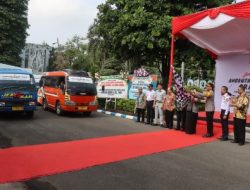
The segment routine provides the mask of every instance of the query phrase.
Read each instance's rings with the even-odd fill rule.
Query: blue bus
[[[36,89],[34,76],[30,73],[24,70],[20,69],[14,69],[0,68],[0,112],[23,112],[29,117],[33,117],[34,113],[36,109],[37,101],[37,91]]]

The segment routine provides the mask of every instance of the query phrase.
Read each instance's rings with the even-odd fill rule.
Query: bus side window
[[[39,87],[43,87],[45,83],[45,77],[41,77],[40,81],[39,82]]]

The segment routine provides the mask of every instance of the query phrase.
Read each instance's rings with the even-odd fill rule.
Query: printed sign
[[[24,74],[0,74],[0,80],[13,81],[29,81],[31,80],[30,75]]]
[[[112,76],[104,76],[100,77],[97,86],[98,97],[101,98],[110,98],[125,99],[127,98],[128,90],[128,86],[126,81],[122,79],[123,78],[119,75],[114,75]]]
[[[233,55],[221,56],[216,62],[216,71],[215,92],[215,98],[216,110],[220,112],[220,107],[221,97],[220,90],[221,86],[227,86],[229,90],[230,93],[235,96],[237,95],[237,90],[240,84],[242,84],[246,87],[246,91],[249,96],[250,94],[250,56],[249,54],[247,55]],[[248,109],[248,114],[250,114],[250,109]]]
[[[69,76],[69,82],[73,82],[84,83],[88,83],[92,84],[93,82],[94,81],[90,78],[85,77],[81,77]]]
[[[153,84],[153,88],[156,89],[157,81],[157,76],[155,75],[152,75],[145,77],[129,76],[129,99],[136,99],[138,95],[138,88],[141,87],[142,87],[144,92],[146,92],[148,90],[148,86],[149,84]]]

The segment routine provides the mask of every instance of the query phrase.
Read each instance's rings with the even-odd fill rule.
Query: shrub
[[[103,109],[105,108],[105,99],[101,98],[99,98],[97,99],[98,103],[98,108]]]
[[[125,112],[134,113],[135,103],[135,101],[134,100],[124,99],[121,99],[117,100],[117,110],[120,110]]]
[[[135,102],[134,100],[124,99],[117,99],[117,100],[116,104],[117,102],[116,110],[119,111],[131,113],[131,114],[134,113]],[[105,99],[98,98],[98,106],[100,109],[104,109],[105,107]],[[115,103],[113,102],[109,102],[107,106],[107,109],[109,109],[113,110],[115,106]]]

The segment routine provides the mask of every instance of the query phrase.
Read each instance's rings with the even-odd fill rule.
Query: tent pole
[[[172,34],[171,45],[170,61],[170,67],[169,76],[168,87],[172,87],[173,72],[174,58],[174,34]]]

